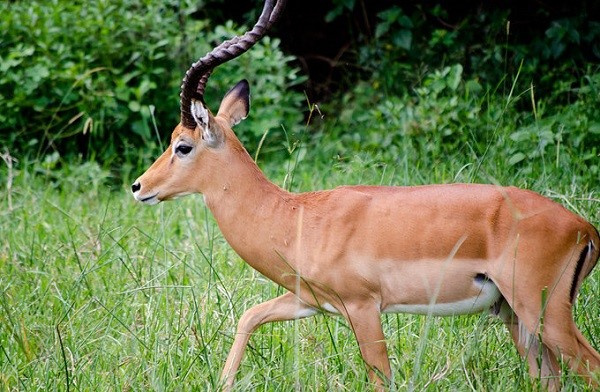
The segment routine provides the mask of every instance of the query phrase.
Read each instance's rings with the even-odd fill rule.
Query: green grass
[[[3,197],[0,224],[2,241],[0,249],[0,385],[6,390],[212,390],[218,387],[219,374],[231,344],[237,319],[246,308],[280,294],[281,290],[244,264],[226,244],[200,197],[194,196],[152,208],[134,202],[125,187],[110,188],[101,182],[94,184],[81,171],[71,170],[71,175],[49,177],[37,174],[29,166],[17,167],[10,192],[12,209],[8,206],[8,197]],[[507,391],[537,390],[500,322],[484,315],[430,319],[408,315],[384,315],[383,319],[397,390],[466,390]],[[361,390],[367,388],[366,374],[354,339],[346,323],[340,318],[320,315],[310,319],[262,326],[253,338],[237,380],[237,390]],[[292,187],[308,189],[344,183],[409,183],[406,170],[368,163],[357,157],[346,162],[309,164],[317,153],[310,153],[299,162]],[[594,273],[584,286],[577,312],[578,323],[598,348],[600,329],[596,321],[600,307],[598,274]],[[565,202],[589,216],[598,204],[568,196]],[[580,379],[565,375],[565,390],[582,390]],[[268,164],[267,173],[281,184],[285,170]],[[461,169],[459,161],[447,166]],[[314,176],[315,166],[323,176]]]
[[[244,310],[280,294],[282,290],[247,266],[230,250],[199,195],[151,207],[135,203],[127,189],[137,170],[109,173],[91,162],[76,165],[59,162],[31,163],[21,159],[11,172],[3,165],[0,173],[0,386],[5,390],[99,390],[213,390],[218,388],[220,371],[233,340],[236,323]],[[599,226],[598,156],[581,154],[581,148],[557,139],[538,152],[544,122],[496,107],[491,102],[472,123],[465,120],[461,142],[452,144],[455,151],[448,153],[446,141],[427,134],[406,134],[390,128],[393,139],[385,140],[386,121],[403,123],[401,118],[365,122],[365,118],[347,121],[326,120],[323,132],[311,136],[285,160],[259,156],[269,178],[298,192],[357,183],[403,185],[448,182],[484,182],[527,187],[553,198]],[[457,391],[537,391],[540,386],[530,379],[503,325],[487,315],[440,318],[406,315],[382,316],[397,390]],[[341,318],[320,315],[306,320],[264,325],[252,338],[237,379],[236,390],[282,391],[293,390],[368,390],[367,375],[351,330]],[[600,348],[600,277],[596,270],[584,285],[575,310],[578,325],[596,348]],[[582,380],[566,371],[562,380],[565,391],[586,390]],[[482,145],[468,134],[491,123]],[[526,151],[529,158],[519,162],[509,161],[515,151]],[[527,130],[529,139],[511,139],[515,129]],[[585,134],[585,125],[569,128],[574,133]]]

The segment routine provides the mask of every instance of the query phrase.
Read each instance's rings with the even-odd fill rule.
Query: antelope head
[[[228,143],[233,143],[237,140],[231,128],[248,115],[249,107],[249,88],[247,80],[242,80],[225,95],[216,116],[214,116],[201,100],[192,99],[190,103],[190,114],[194,123],[194,127],[178,124],[172,133],[169,147],[132,186],[132,191],[136,200],[149,204],[156,204],[160,202],[193,193],[203,193],[205,176],[199,175],[199,171],[216,173],[220,164],[224,164],[223,159],[219,159]]]
[[[187,70],[181,86],[180,100],[181,120],[172,133],[169,147],[131,187],[134,198],[147,204],[156,204],[160,202],[193,193],[202,193],[203,187],[202,176],[198,176],[198,170],[210,171],[210,167],[215,165],[215,157],[227,146],[228,140],[237,140],[231,128],[249,114],[249,88],[247,80],[242,80],[225,95],[215,117],[204,103],[204,90],[209,77],[214,68],[244,53],[260,39],[277,19],[281,13],[285,1],[266,0],[263,10],[255,26],[243,35],[222,43],[195,63]]]

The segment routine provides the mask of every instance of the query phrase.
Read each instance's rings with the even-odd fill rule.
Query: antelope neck
[[[205,201],[225,238],[238,255],[254,268],[277,283],[282,284],[282,274],[293,272],[293,261],[287,259],[294,242],[295,229],[298,216],[294,195],[282,189],[267,179],[245,150],[233,151],[236,156],[220,169],[219,174],[212,187],[204,192]]]

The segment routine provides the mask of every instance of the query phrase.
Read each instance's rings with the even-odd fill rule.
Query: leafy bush
[[[0,4],[0,100],[0,143],[10,148],[14,155],[45,155],[54,152],[69,156],[97,159],[104,162],[131,162],[135,165],[157,151],[142,152],[140,146],[155,146],[157,138],[164,142],[179,119],[179,88],[182,77],[189,64],[226,38],[245,30],[231,25],[213,27],[206,21],[192,21],[189,16],[194,10],[195,1],[123,0],[75,1],[47,0],[4,2]],[[281,53],[278,40],[267,39],[260,42],[250,54],[216,72],[209,84],[209,105],[216,110],[221,95],[241,78],[250,78],[258,104],[242,138],[251,141],[266,130],[277,127],[280,121],[298,122],[300,115],[297,110],[303,99],[302,95],[288,88],[303,80],[290,64],[292,58]],[[213,97],[212,90],[218,90],[218,98]],[[155,132],[155,122],[160,131]]]
[[[352,19],[352,26],[363,26],[349,54],[355,52],[355,58],[343,59],[355,63],[358,68],[363,70],[363,76],[378,81],[384,91],[391,94],[401,94],[420,84],[424,75],[453,64],[462,64],[467,79],[476,79],[484,88],[495,86],[508,75],[520,72],[519,87],[525,89],[534,81],[538,91],[545,95],[551,95],[557,103],[569,103],[569,91],[578,81],[587,62],[600,62],[600,23],[589,16],[598,12],[598,4],[585,3],[578,7],[532,4],[525,3],[517,7],[467,3],[449,5],[434,1],[422,1],[397,5],[373,5],[367,10],[356,0],[334,0],[332,9],[327,16],[330,20],[343,17]],[[361,21],[372,15],[371,25]]]
[[[332,144],[328,152],[342,162],[355,160],[407,170],[425,168],[446,173],[455,169],[442,170],[450,162],[464,162],[454,177],[439,178],[435,181],[498,181],[528,186],[519,182],[549,176],[558,179],[568,172],[570,181],[595,184],[599,168],[600,124],[600,68],[589,59],[600,59],[598,24],[586,19],[585,15],[554,20],[541,30],[544,34],[529,32],[526,39],[515,36],[510,26],[511,10],[485,10],[465,13],[452,23],[438,23],[449,19],[447,7],[420,2],[414,5],[389,6],[378,13],[372,36],[365,34],[356,49],[356,63],[362,71],[361,80],[342,94],[339,101],[322,107],[325,114],[336,113],[336,120],[324,125],[324,134],[318,139],[324,145]],[[335,18],[354,9],[359,3],[352,0],[336,0],[329,18]]]
[[[524,121],[509,133],[509,141],[507,152],[510,165],[520,166],[529,162],[536,162],[547,161],[557,167],[566,164],[565,159],[576,159],[592,176],[600,173],[600,163],[598,158],[600,154],[600,69],[596,69],[582,79],[580,85],[569,92],[576,98],[572,104],[551,109],[546,102],[537,103],[530,115],[523,115]],[[531,173],[532,169],[531,165],[526,165],[526,172]]]
[[[443,167],[461,162],[467,170],[458,177],[437,179],[437,181],[496,181],[518,184],[522,181],[551,176],[557,181],[565,184],[571,181],[594,184],[600,171],[600,78],[600,69],[593,68],[570,93],[574,98],[574,104],[563,106],[551,104],[552,96],[536,96],[534,87],[523,90],[508,91],[506,95],[484,88],[475,79],[465,79],[462,66],[455,64],[425,74],[421,84],[412,91],[401,94],[385,94],[376,80],[360,83],[342,97],[342,104],[323,107],[325,114],[340,111],[335,121],[324,124],[325,131],[319,138],[320,148],[327,145],[325,154],[337,157],[338,162],[358,161],[360,165],[381,165],[409,170],[423,168],[446,173],[451,170]],[[511,82],[513,86],[519,84],[518,75]]]
[[[400,154],[397,146],[407,143],[415,143],[420,146],[418,150],[430,155],[442,155],[450,152],[471,141],[474,136],[468,125],[478,118],[481,110],[482,87],[474,80],[463,82],[462,65],[457,64],[431,73],[424,77],[422,85],[414,90],[414,94],[387,95],[371,84],[363,83],[344,97],[345,104],[340,116],[340,123],[351,124],[340,137],[347,142],[350,149],[359,150],[385,151],[386,157]],[[350,132],[350,128],[358,131]]]

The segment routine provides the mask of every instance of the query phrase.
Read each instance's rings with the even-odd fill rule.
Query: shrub
[[[91,158],[106,163],[132,162],[137,165],[140,159],[157,153],[150,148],[142,153],[140,146],[155,146],[157,138],[164,142],[179,119],[178,96],[182,77],[189,64],[226,38],[245,30],[230,23],[225,26],[210,26],[208,21],[192,21],[189,16],[194,10],[195,1],[123,0],[74,1],[58,0],[5,2],[0,3],[0,107],[0,143],[10,148],[13,154],[38,156],[58,152],[61,156]],[[266,130],[277,127],[280,121],[299,121],[298,107],[302,101],[302,95],[288,88],[302,80],[290,63],[292,58],[281,53],[278,40],[262,40],[249,54],[215,72],[208,86],[209,105],[216,110],[221,95],[242,77],[250,79],[259,104],[241,137],[249,142]],[[219,98],[213,98],[212,91],[218,91]]]
[[[557,179],[569,172],[569,181],[589,182],[597,176],[600,139],[600,68],[589,59],[598,59],[598,24],[587,20],[583,11],[579,17],[565,17],[552,21],[540,30],[524,32],[524,26],[516,38],[510,28],[511,10],[482,10],[462,14],[458,22],[439,24],[449,19],[447,10],[439,5],[427,7],[422,2],[412,5],[390,6],[378,13],[372,36],[364,35],[361,45],[356,47],[356,62],[363,73],[361,79],[341,95],[340,102],[322,106],[325,114],[336,113],[337,121],[326,124],[322,142],[326,146],[331,139],[333,154],[343,160],[369,161],[394,167],[439,169],[451,161],[462,162],[455,177],[438,178],[437,181],[498,181],[519,184],[517,177],[533,179],[550,175]],[[358,2],[335,0],[333,18],[356,6]]]
[[[425,74],[421,84],[412,91],[399,94],[385,94],[376,80],[360,83],[342,97],[338,116],[323,126],[325,130],[319,140],[322,146],[329,146],[326,153],[342,162],[356,160],[373,164],[418,171],[423,168],[444,173],[454,172],[457,177],[442,177],[433,181],[474,181],[510,183],[525,186],[521,181],[535,181],[553,177],[553,184],[574,182],[594,184],[599,172],[600,120],[600,69],[590,67],[578,86],[569,91],[575,103],[564,106],[552,104],[553,96],[537,96],[533,85],[526,89],[510,91],[505,95],[495,90],[485,89],[474,79],[465,79],[461,65],[455,64]],[[339,111],[335,105],[322,108],[325,115]],[[510,83],[519,84],[518,75]]]

